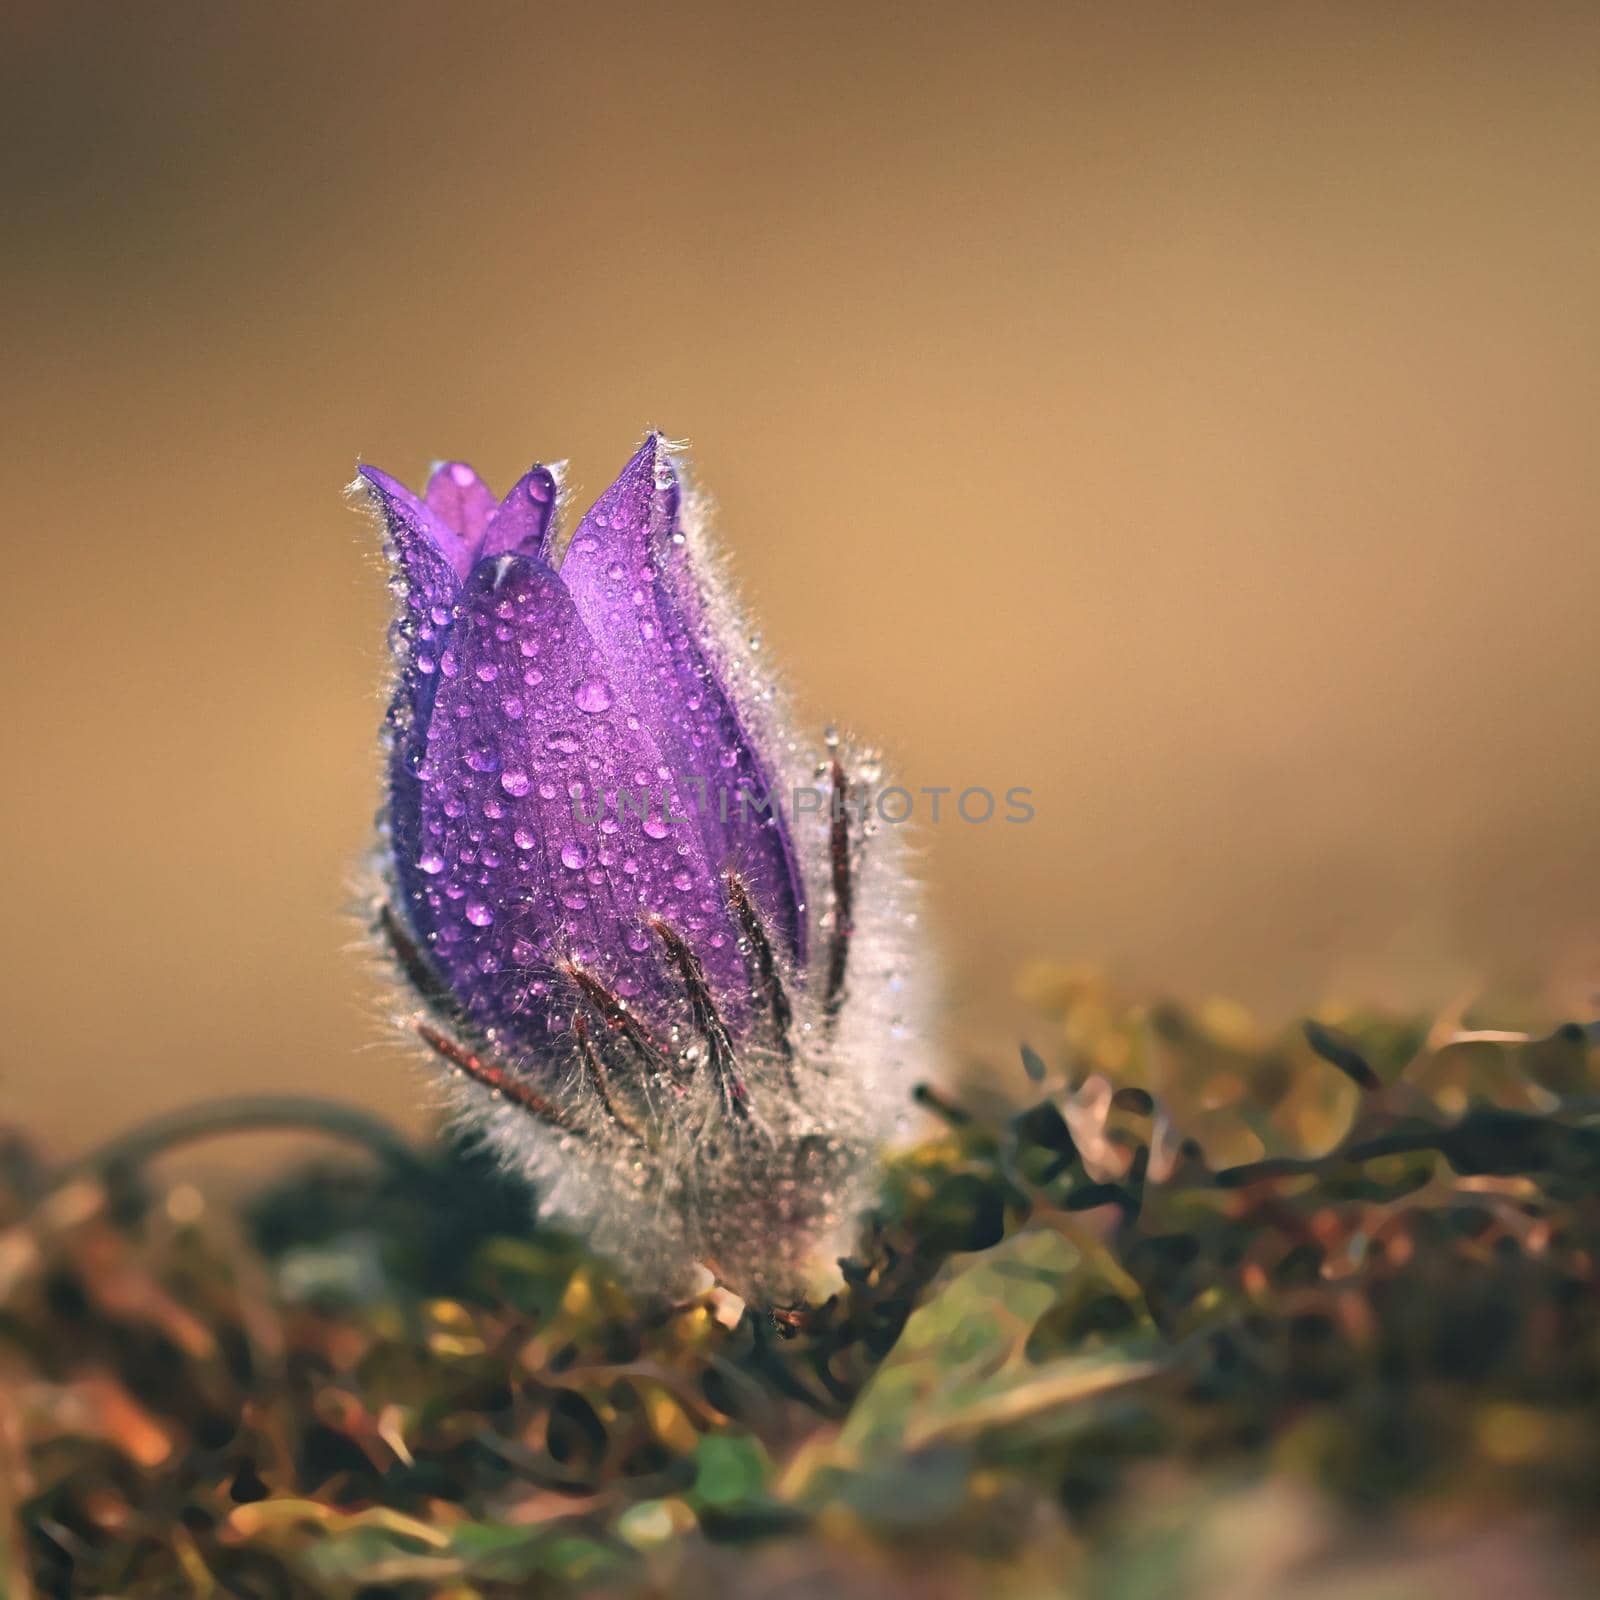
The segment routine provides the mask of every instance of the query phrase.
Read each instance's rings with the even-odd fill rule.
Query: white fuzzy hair
[[[778,949],[779,976],[793,1007],[791,1060],[767,1044],[736,1043],[738,1071],[748,1089],[751,1114],[742,1133],[728,1126],[710,1071],[702,1064],[685,1096],[658,1106],[648,1146],[607,1113],[574,1038],[535,1063],[504,1054],[496,1062],[514,1072],[520,1067],[572,1125],[564,1132],[459,1070],[443,1074],[447,1108],[457,1124],[494,1152],[505,1168],[534,1185],[544,1213],[584,1231],[637,1281],[675,1289],[690,1283],[698,1261],[739,1294],[770,1305],[797,1301],[827,1287],[872,1189],[880,1151],[908,1123],[911,1077],[930,1073],[930,958],[905,826],[860,811],[859,794],[875,799],[883,778],[877,753],[831,731],[820,741],[802,741],[765,649],[739,612],[725,565],[709,538],[709,501],[684,482],[679,520],[703,626],[696,634],[784,808],[803,885],[807,970],[800,974]],[[831,787],[835,760],[853,785],[848,820],[854,910],[843,999],[828,1015],[821,991],[835,924]],[[419,1012],[408,988],[393,1018],[414,1040]],[[789,798],[802,788],[821,791],[817,808],[795,812]],[[384,865],[378,895],[397,904],[398,887]],[[474,1051],[494,1050],[493,1041],[462,1039]]]

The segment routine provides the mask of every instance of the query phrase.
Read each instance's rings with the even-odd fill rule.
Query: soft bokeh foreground
[[[11,1596],[362,1596],[372,1600],[563,1595],[1099,1596],[1120,1600],[1559,1596],[1593,1594],[1600,1566],[1591,1514],[1600,1486],[1600,1069],[1594,1032],[1576,1025],[1533,1039],[1456,1016],[1426,1024],[1359,1015],[1262,1036],[1239,1014],[1132,1005],[1077,974],[1039,970],[1033,987],[1055,1022],[988,1098],[923,1096],[938,1130],[893,1164],[839,1296],[779,1318],[749,1311],[714,1286],[680,1304],[628,1293],[575,1239],[526,1226],[526,1200],[472,1160],[397,1142],[378,1124],[334,1118],[328,1129],[367,1146],[264,1192],[242,1217],[160,1177],[157,1135],[126,1139],[80,1168],[51,1175],[14,1139],[0,1187],[0,1349],[8,1407],[0,1443]]]

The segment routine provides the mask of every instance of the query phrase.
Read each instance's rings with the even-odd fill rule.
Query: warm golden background
[[[808,707],[883,735],[909,784],[1032,785],[1036,823],[931,831],[925,857],[965,1038],[1012,1038],[1012,973],[1030,955],[1095,956],[1133,985],[1228,992],[1278,1013],[1338,992],[1433,1004],[1482,978],[1577,1007],[1600,968],[1600,678],[1593,655],[1600,499],[1600,14],[1592,4],[797,6],[11,3],[1,53],[5,477],[3,1107],[64,1149],[203,1090],[309,1087],[419,1115],[339,911],[374,805],[385,595],[367,531],[340,500],[359,455],[415,480],[433,456],[464,454],[502,485],[536,456],[569,456],[578,492],[600,490],[648,423],[691,440],[753,607]]]

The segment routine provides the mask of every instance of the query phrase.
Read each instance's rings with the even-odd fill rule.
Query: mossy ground
[[[14,1138],[0,1180],[0,1571],[14,1596],[508,1596],[551,1594],[1243,1596],[1578,1595],[1596,1591],[1600,1462],[1600,1069],[1592,1031],[1575,1026],[1530,1039],[1372,1017],[1260,1037],[1233,1013],[1125,1005],[1097,985],[1057,973],[1039,985],[1053,1041],[973,1092],[923,1095],[938,1129],[892,1163],[836,1298],[776,1320],[713,1289],[684,1304],[630,1293],[573,1237],[528,1227],[525,1198],[468,1155],[389,1142],[294,1173],[238,1210],[162,1184],[138,1139],[72,1173],[50,1173]]]

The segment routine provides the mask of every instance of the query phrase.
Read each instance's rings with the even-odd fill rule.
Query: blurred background
[[[1431,1007],[1484,983],[1554,1010],[1582,1010],[1600,970],[1600,678],[1594,659],[1600,404],[1600,12],[1580,4],[799,6],[10,3],[0,58],[4,478],[2,1103],[62,1153],[199,1092],[313,1088],[422,1121],[422,1097],[385,1032],[345,905],[375,807],[387,599],[368,527],[341,500],[359,456],[417,482],[433,457],[464,455],[502,487],[535,458],[568,458],[576,498],[599,492],[649,424],[688,440],[754,613],[808,711],[884,738],[906,784],[1033,788],[1033,824],[930,828],[922,845],[961,1049],[1010,1056],[1023,962],[1092,959],[1138,990],[1235,996],[1275,1017],[1342,995]]]

